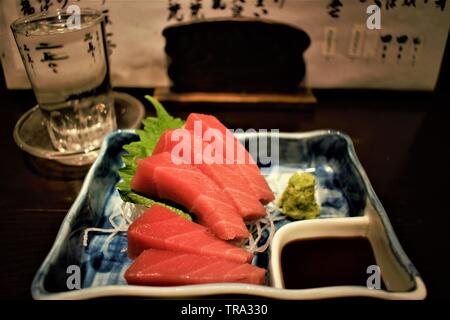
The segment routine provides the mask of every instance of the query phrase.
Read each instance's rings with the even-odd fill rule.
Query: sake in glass
[[[61,152],[68,153],[88,152],[99,148],[105,135],[116,128],[116,120],[110,79],[104,17],[101,12],[91,9],[79,9],[69,13],[63,9],[45,12],[20,18],[12,23],[11,27],[29,79],[31,83],[41,111],[45,119],[48,132],[54,147]]]

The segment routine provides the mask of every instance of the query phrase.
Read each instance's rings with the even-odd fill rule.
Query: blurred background
[[[418,90],[433,90],[436,85],[445,48],[450,21],[450,11],[445,0],[420,0],[406,1],[402,0],[354,1],[328,0],[158,0],[139,1],[106,0],[13,0],[0,3],[2,41],[0,45],[2,63],[8,88],[15,89],[29,87],[25,71],[9,27],[10,23],[18,17],[50,9],[67,8],[72,4],[101,10],[107,17],[106,27],[110,52],[112,81],[114,86],[138,87],[169,87],[176,75],[166,73],[168,65],[177,63],[182,55],[198,73],[208,66],[209,74],[214,72],[214,61],[206,61],[213,56],[210,48],[216,48],[233,66],[243,69],[251,63],[253,73],[263,70],[282,81],[281,74],[275,72],[272,67],[277,60],[282,59],[292,63],[288,48],[300,59],[303,54],[308,68],[302,85],[317,88],[364,88]],[[234,25],[213,23],[219,20],[250,20],[255,27],[249,26],[236,32]],[[373,3],[380,6],[379,19],[373,20],[366,10]],[[280,30],[278,23],[306,32],[302,37],[288,29]],[[164,34],[163,30],[178,25],[178,31]],[[190,24],[203,22],[192,35]],[[267,28],[257,27],[258,22],[271,22]],[[164,49],[169,50],[170,62]],[[304,41],[305,37],[310,39],[310,45]],[[250,40],[253,50],[247,47]],[[202,72],[207,79],[208,73]]]

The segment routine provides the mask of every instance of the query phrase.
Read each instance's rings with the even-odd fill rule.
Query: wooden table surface
[[[247,109],[243,107],[223,108],[208,106],[191,106],[169,110],[175,115],[184,117],[191,111],[201,111],[214,114],[230,128],[277,128],[283,131],[295,132],[329,128],[340,130],[350,135],[354,142],[357,153],[369,177],[391,220],[393,226],[406,252],[423,277],[429,292],[428,298],[448,298],[447,290],[450,283],[450,268],[445,262],[450,251],[450,214],[448,205],[450,172],[446,155],[449,143],[449,113],[441,97],[429,94],[349,91],[316,91],[319,102],[312,110],[281,110],[275,106],[263,109],[256,106]],[[2,260],[0,264],[0,298],[30,298],[30,287],[33,276],[51,247],[62,220],[78,193],[87,169],[67,167],[28,156],[15,145],[12,136],[13,128],[20,115],[36,104],[32,91],[8,91],[1,89],[0,144],[1,155],[0,184],[0,229]],[[141,99],[150,90],[122,89]]]

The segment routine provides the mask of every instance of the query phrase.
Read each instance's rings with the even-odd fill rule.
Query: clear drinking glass
[[[47,129],[53,145],[57,150],[67,153],[86,152],[96,149],[100,146],[105,135],[116,128],[116,121],[109,70],[109,65],[104,26],[105,22],[101,12],[90,9],[80,9],[78,16],[74,17],[74,13],[68,13],[64,10],[56,10],[23,17],[12,23],[11,27],[24,64],[38,102],[41,111],[46,121]]]

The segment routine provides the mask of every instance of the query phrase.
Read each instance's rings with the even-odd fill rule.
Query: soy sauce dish
[[[426,289],[422,280],[413,266],[407,263],[408,259],[403,252],[389,224],[385,225],[369,200],[362,216],[341,218],[321,219],[293,222],[282,227],[276,232],[271,245],[270,273],[272,286],[288,291],[299,299],[303,296],[313,299],[347,297],[371,297],[385,299],[424,299],[426,295]]]

